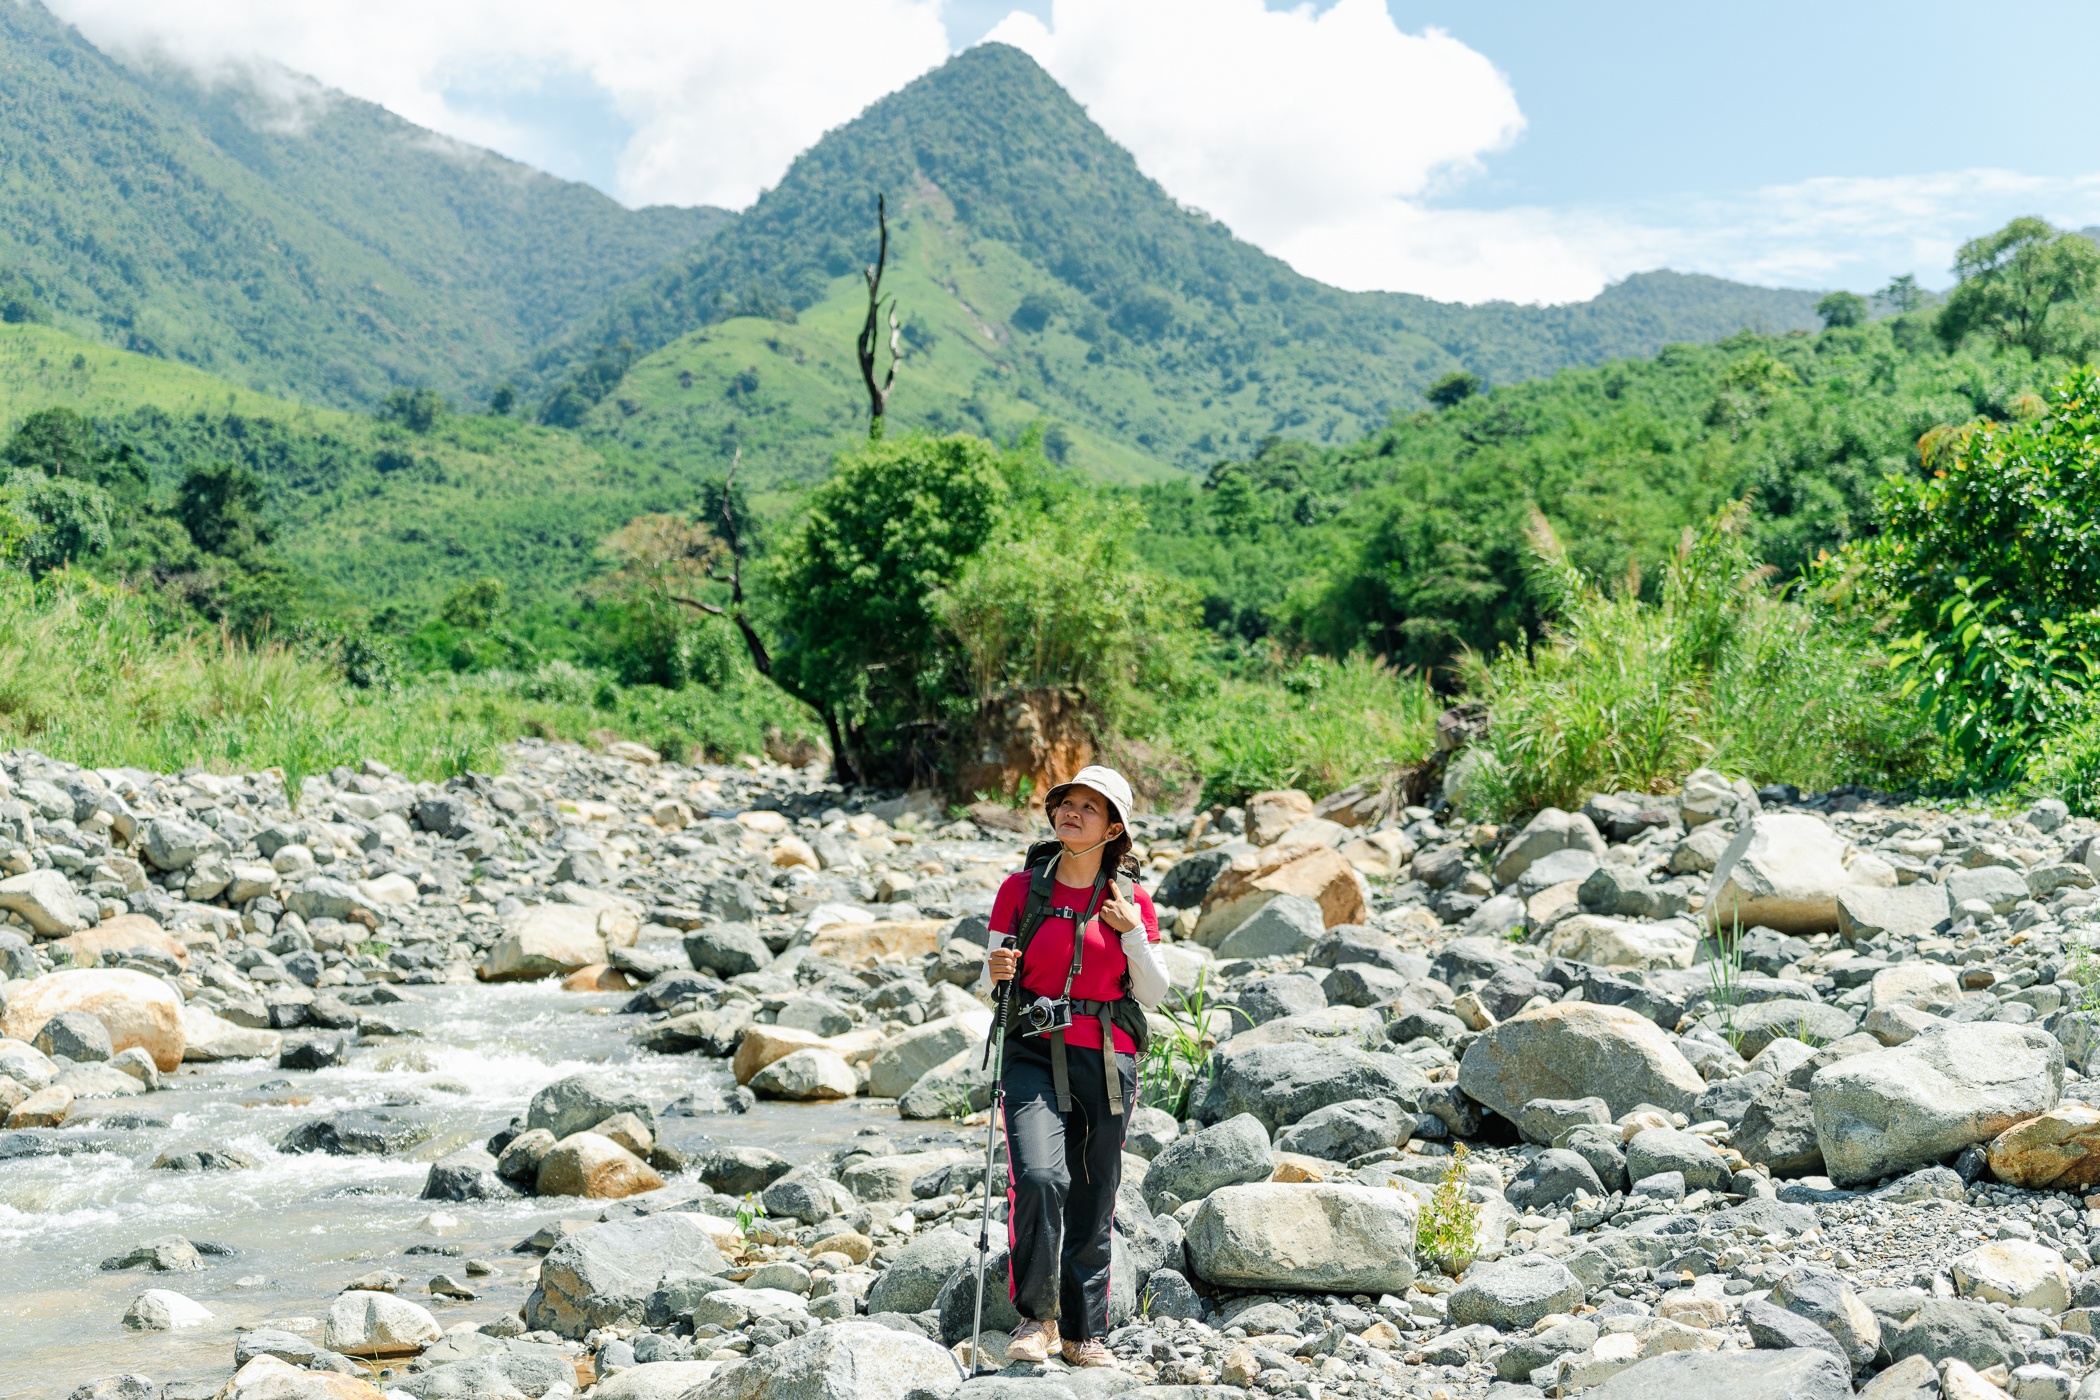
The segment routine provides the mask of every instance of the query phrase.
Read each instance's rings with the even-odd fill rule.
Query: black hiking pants
[[[1136,1060],[1131,1055],[1115,1055],[1125,1112],[1119,1117],[1111,1114],[1101,1050],[1067,1046],[1067,1070],[1073,1106],[1069,1115],[1058,1112],[1048,1043],[1016,1036],[1007,1041],[1003,1079],[1005,1128],[1009,1167],[1009,1292],[1024,1319],[1059,1320],[1061,1338],[1076,1341],[1107,1335],[1111,1260],[1111,1234],[1125,1132],[1136,1090]]]

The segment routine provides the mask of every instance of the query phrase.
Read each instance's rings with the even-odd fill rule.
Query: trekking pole
[[[1003,1109],[1003,1058],[1007,1013],[1015,977],[1010,977],[994,987],[995,1019],[986,1053],[993,1070],[987,1134],[980,1233],[977,1244],[976,1291],[970,1352],[970,1370],[972,1375],[980,1374],[981,1362],[980,1344],[989,1243],[989,1230],[997,1135]],[[1010,936],[1002,941],[1001,947],[1012,947],[1015,940]]]

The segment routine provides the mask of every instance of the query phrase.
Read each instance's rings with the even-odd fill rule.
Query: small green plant
[[[1795,1038],[1812,1048],[1820,1048],[1828,1043],[1828,1038],[1809,1029],[1808,1020],[1805,1013],[1797,1019],[1791,1034]]]
[[[1421,1212],[1418,1223],[1416,1252],[1448,1275],[1458,1276],[1478,1253],[1477,1226],[1481,1207],[1467,1197],[1467,1148],[1462,1143],[1455,1146],[1453,1156],[1426,1209]]]
[[[757,1222],[766,1218],[766,1209],[755,1193],[746,1193],[736,1211],[735,1220],[739,1233],[747,1243],[752,1241]]]
[[[1178,1119],[1185,1119],[1194,1089],[1207,1073],[1216,1041],[1207,1031],[1207,1014],[1219,1009],[1252,1022],[1238,1007],[1215,1008],[1209,1000],[1206,984],[1207,973],[1199,972],[1195,988],[1161,1004],[1160,1013],[1170,1024],[1170,1033],[1154,1037],[1147,1049],[1140,1072],[1141,1102],[1164,1109]]]
[[[970,1089],[967,1085],[959,1086],[951,1085],[941,1091],[940,1100],[940,1116],[958,1122],[966,1120],[974,1110]]]
[[[1139,1294],[1136,1305],[1136,1312],[1140,1320],[1149,1321],[1156,1301],[1152,1288],[1148,1284]]]
[[[2081,989],[2077,1002],[2068,1009],[2083,1012],[2100,1010],[2100,958],[2096,958],[2093,947],[2084,943],[2073,944],[2066,976]]]
[[[1717,929],[1714,940],[1717,955],[1708,962],[1710,995],[1721,1018],[1722,1034],[1731,1046],[1739,1051],[1744,1034],[1737,1024],[1737,1015],[1741,1002],[1740,978],[1742,974],[1741,923],[1739,912],[1733,920],[1730,932],[1724,936]]]
[[[358,953],[380,960],[386,959],[392,951],[392,944],[381,940],[368,939],[355,946]]]

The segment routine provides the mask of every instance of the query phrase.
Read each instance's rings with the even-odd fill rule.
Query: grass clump
[[[1416,1253],[1450,1276],[1459,1276],[1478,1254],[1477,1228],[1481,1207],[1467,1196],[1468,1149],[1462,1142],[1455,1145],[1453,1155],[1429,1203],[1419,1214]]]
[[[294,792],[301,777],[372,756],[419,780],[501,768],[501,746],[525,735],[582,741],[610,732],[680,756],[696,749],[719,755],[762,752],[768,728],[807,729],[807,716],[772,688],[739,671],[719,688],[622,687],[575,667],[533,677],[499,672],[413,681],[393,689],[348,686],[330,656],[283,645],[251,645],[220,632],[166,629],[163,619],[143,596],[62,570],[35,581],[0,570],[0,745],[33,747],[51,756],[97,766],[134,766],[152,770],[281,768]]]
[[[1468,806],[1512,818],[1552,805],[1572,809],[1597,790],[1665,791],[1695,767],[1711,764],[1764,782],[1783,778],[1810,787],[1851,780],[1896,787],[1923,775],[1933,747],[1917,712],[1900,698],[1882,659],[1861,633],[1774,586],[1742,541],[1748,506],[1739,502],[1684,535],[1652,602],[1633,572],[1615,590],[1600,589],[1575,568],[1544,517],[1535,515],[1529,534],[1535,569],[1556,616],[1542,644],[1464,660],[1468,688],[1494,712],[1479,767],[1466,783]]]
[[[1319,797],[1377,770],[1419,762],[1435,749],[1435,720],[1446,704],[1420,676],[1404,674],[1363,653],[1335,660],[1315,655],[1260,677],[1221,677],[1160,717],[1156,730],[1146,736],[1187,765],[1200,782],[1205,803],[1235,803],[1258,791],[1296,787]]]

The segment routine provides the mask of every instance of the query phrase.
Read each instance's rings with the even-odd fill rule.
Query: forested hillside
[[[1036,417],[1061,426],[1075,443],[1074,461],[1112,477],[1129,475],[1135,458],[1191,469],[1252,448],[1269,434],[1340,444],[1380,427],[1394,410],[1417,408],[1432,381],[1461,368],[1501,385],[1608,358],[1652,354],[1666,342],[1714,340],[1747,326],[1776,332],[1813,325],[1814,293],[1771,290],[1661,272],[1632,279],[1590,302],[1566,307],[1456,306],[1407,295],[1346,293],[1304,277],[1168,196],[1024,53],[989,44],[967,51],[824,137],[736,224],[619,296],[588,334],[546,351],[537,361],[547,421],[584,424],[661,455],[697,451],[723,461],[745,441],[786,454],[755,469],[816,476],[851,416],[807,401],[799,368],[843,353],[865,299],[858,271],[875,257],[875,197],[888,194],[907,276],[897,286],[908,348],[900,423],[996,432]]]
[[[268,97],[238,85],[204,89],[180,75],[145,76],[103,55],[33,1],[0,6],[0,293],[15,320],[40,308],[62,325],[115,345],[199,366],[248,387],[322,403],[369,406],[397,387],[432,386],[452,396],[484,391],[512,365],[589,314],[624,284],[718,227],[728,216],[717,209],[626,209],[602,194],[420,129],[380,109],[286,73]]]

